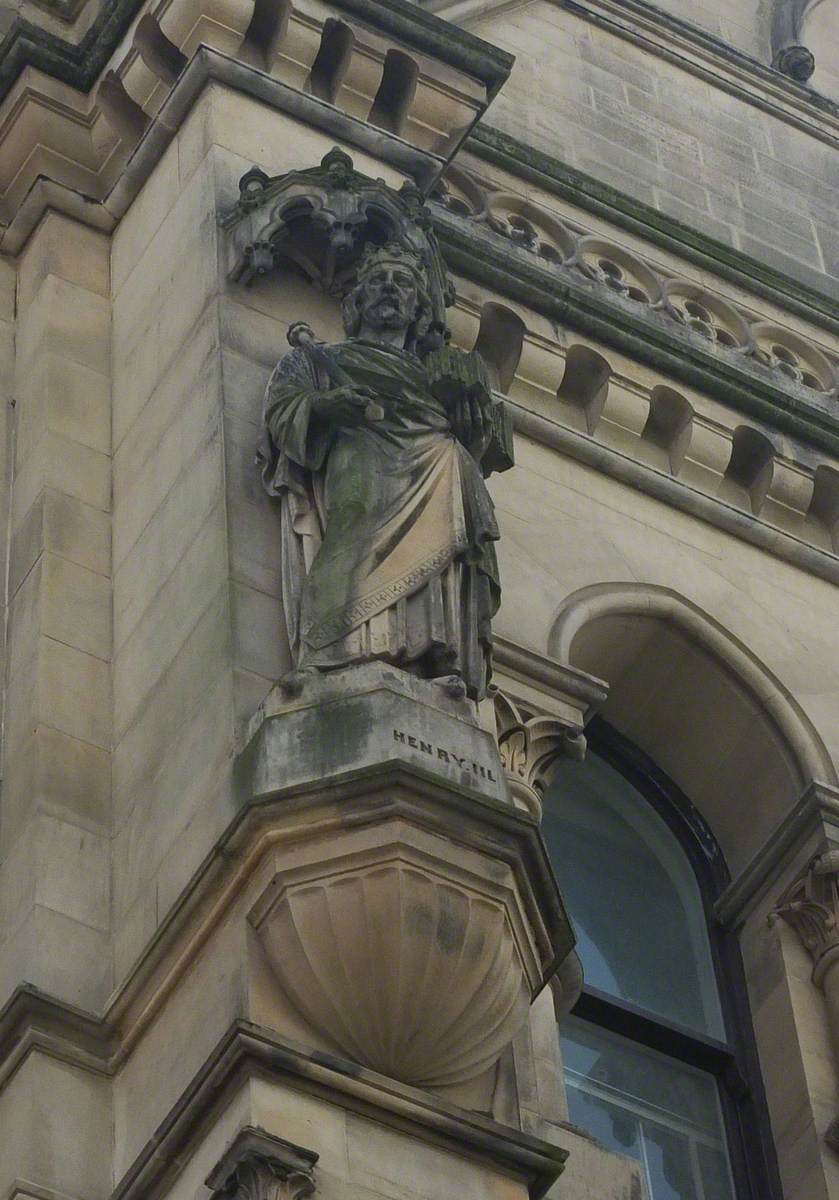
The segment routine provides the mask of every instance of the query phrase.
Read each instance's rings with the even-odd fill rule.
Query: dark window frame
[[[728,1041],[722,1042],[669,1022],[637,1006],[585,985],[572,1015],[714,1075],[717,1083],[737,1200],[784,1200],[751,1018],[743,962],[736,933],[719,922],[713,906],[731,878],[719,846],[704,818],[676,784],[642,751],[600,717],[595,717],[586,729],[589,748],[622,775],[647,800],[676,837],[688,859],[696,877],[704,909],[714,970]]]

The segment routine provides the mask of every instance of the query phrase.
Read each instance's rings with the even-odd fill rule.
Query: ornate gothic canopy
[[[235,260],[231,278],[247,285],[254,277],[284,267],[295,267],[308,281],[330,294],[341,295],[352,285],[361,256],[369,245],[399,244],[422,261],[428,277],[435,322],[445,327],[445,309],[453,303],[454,295],[420,190],[407,182],[398,191],[355,170],[351,156],[335,147],[323,158],[319,166],[271,177],[255,166],[240,179],[240,198],[222,223],[233,235]]]

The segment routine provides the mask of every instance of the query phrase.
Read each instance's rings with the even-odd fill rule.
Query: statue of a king
[[[379,659],[442,683],[452,695],[484,696],[490,672],[490,622],[499,605],[500,592],[494,544],[499,532],[480,465],[490,443],[492,397],[477,356],[442,347],[439,326],[435,331],[426,270],[418,254],[400,244],[367,247],[342,308],[346,341],[326,346],[298,333],[296,347],[277,364],[266,389],[260,461],[266,488],[281,500],[283,599],[294,670],[285,682],[292,689],[303,674]]]

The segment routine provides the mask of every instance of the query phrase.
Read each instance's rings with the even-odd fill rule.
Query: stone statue
[[[347,340],[334,345],[318,345],[304,326],[288,334],[294,348],[277,364],[266,390],[260,459],[265,487],[281,500],[283,597],[294,670],[282,683],[291,691],[300,686],[304,674],[379,659],[441,683],[451,695],[485,696],[490,672],[490,623],[501,599],[495,551],[498,529],[480,465],[493,441],[493,400],[479,356],[444,347],[430,297],[427,266],[409,245],[391,243],[364,249],[342,309]]]

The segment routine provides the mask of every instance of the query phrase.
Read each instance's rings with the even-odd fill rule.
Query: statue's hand
[[[462,393],[455,402],[452,414],[452,424],[457,438],[479,462],[489,443],[491,435],[491,427],[488,415],[485,411],[480,398],[477,394],[467,390]]]
[[[368,418],[367,413],[368,408],[375,399],[375,395],[369,388],[346,385],[316,393],[313,403],[314,410],[321,417],[330,423],[343,424],[361,424]]]

